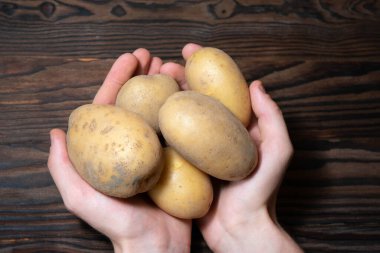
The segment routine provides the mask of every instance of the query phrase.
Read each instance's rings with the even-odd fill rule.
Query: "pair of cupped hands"
[[[253,141],[258,148],[259,160],[257,167],[250,176],[239,182],[226,182],[214,181],[214,201],[208,215],[195,221],[209,247],[216,252],[302,252],[298,246],[277,222],[275,210],[277,191],[293,151],[287,128],[280,109],[265,91],[260,81],[253,81],[249,88],[254,115],[248,130]],[[66,146],[66,137],[64,131],[56,129],[50,131],[51,143],[48,166],[53,179],[63,199],[66,208],[110,239],[116,252],[190,252],[192,221],[179,219],[169,215],[157,207],[143,194],[127,199],[121,199],[107,196],[95,190],[79,176],[69,159]],[[148,50],[140,48],[131,53],[122,54],[115,62],[93,100],[94,104],[114,104],[119,90],[125,82],[135,75],[160,73],[169,75],[175,79],[183,90],[187,89],[183,65],[171,62],[163,63],[160,58],[151,56]],[[202,47],[195,44],[188,44],[181,50],[185,60]]]

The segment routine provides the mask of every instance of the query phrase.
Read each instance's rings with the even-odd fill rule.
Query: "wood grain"
[[[222,48],[235,57],[249,55],[259,58],[275,60],[280,59],[316,59],[320,60],[357,59],[376,60],[380,55],[380,28],[379,1],[342,1],[338,4],[331,1],[235,1],[231,0],[217,1],[165,1],[158,3],[139,1],[116,2],[112,1],[83,1],[18,1],[0,4],[0,55],[8,54],[17,55],[38,55],[97,57],[115,57],[125,51],[130,51],[136,47],[144,47],[150,49],[153,53],[168,58],[178,57],[178,53],[184,44],[190,41]]]
[[[0,1],[0,252],[112,252],[111,244],[106,238],[65,210],[59,194],[47,170],[46,163],[49,150],[49,130],[56,127],[66,129],[68,116],[75,107],[91,101],[116,57],[121,53],[144,47],[166,60],[182,61],[180,54],[182,46],[189,41],[222,48],[234,57],[248,81],[262,79],[267,90],[283,111],[296,152],[287,172],[278,199],[278,220],[306,252],[380,252],[380,246],[380,41],[380,1],[315,1],[284,1],[280,0],[260,1],[159,1],[68,1]],[[210,252],[199,231],[194,230],[192,252]]]

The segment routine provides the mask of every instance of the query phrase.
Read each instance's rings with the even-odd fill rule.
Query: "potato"
[[[167,213],[178,218],[187,219],[191,219],[203,217],[208,211],[211,205],[213,198],[213,188],[209,176],[196,168],[179,155],[174,149],[168,147],[164,149],[164,169],[158,182],[148,193],[155,204]]]
[[[116,101],[116,105],[121,107],[129,111],[134,112],[143,117],[146,122],[148,122],[150,126],[154,128],[156,132],[159,132],[158,119],[158,111],[162,105],[170,95],[180,90],[179,89],[178,85],[174,79],[167,75],[161,74],[156,75],[143,75],[135,76],[125,83],[119,92]]]
[[[162,149],[156,133],[141,117],[136,114],[111,105],[102,105],[88,104],[79,107],[72,112],[69,119],[67,138],[67,143],[68,153],[71,161],[78,172],[89,184],[102,193],[112,196],[125,198],[151,189],[158,180],[162,170]]]
[[[176,93],[169,97],[159,112],[159,123],[161,131],[166,141],[188,161],[208,174],[220,179],[232,181],[240,180],[250,174],[254,168],[257,162],[257,151],[247,131],[240,121],[224,106],[220,102],[213,98],[194,91],[182,91]]]
[[[209,47],[205,47],[197,51],[187,60],[185,70],[186,79],[190,89],[215,98],[221,102],[242,122],[244,126],[249,126],[251,115],[251,106],[249,89],[244,77],[236,64],[231,57],[221,50]]]

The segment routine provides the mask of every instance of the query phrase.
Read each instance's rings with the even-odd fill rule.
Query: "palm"
[[[266,170],[265,167],[261,160],[262,155],[260,143],[256,143],[258,150],[258,156],[260,160],[254,172],[247,178],[241,181],[235,182],[216,182],[217,185],[215,202],[209,213],[199,221],[203,234],[206,238],[207,241],[211,239],[208,237],[218,236],[214,231],[220,231],[218,227],[220,223],[225,223],[227,226],[235,224],[228,224],[229,222],[234,223],[245,222],[243,221],[239,221],[231,220],[232,217],[247,217],[251,215],[247,212],[253,212],[265,206],[266,202],[268,198],[266,196],[262,196],[262,192],[260,188],[263,183],[259,182],[260,177],[255,177]]]
[[[120,199],[107,196],[95,190],[77,175],[74,171],[75,170],[68,159],[65,162],[72,172],[71,179],[75,181],[76,187],[71,194],[77,197],[65,204],[69,209],[87,222],[96,229],[111,238],[117,238],[121,236],[132,240],[143,236],[147,236],[153,238],[159,242],[164,242],[166,238],[157,238],[157,234],[162,237],[167,236],[168,232],[172,236],[172,240],[180,241],[189,237],[191,226],[189,221],[185,221],[174,218],[159,209],[150,203],[142,196],[138,196],[128,199]],[[62,159],[67,159],[67,154],[63,154]],[[139,224],[135,224],[138,220]],[[87,201],[83,202],[84,198]],[[62,146],[66,145],[64,142]]]

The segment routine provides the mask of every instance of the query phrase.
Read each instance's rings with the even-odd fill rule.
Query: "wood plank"
[[[57,1],[51,2],[40,0],[36,1],[18,1],[0,3],[0,55],[36,55],[91,57],[112,58],[124,52],[140,47],[148,48],[155,54],[172,59],[176,57],[184,44],[191,41],[214,46],[225,50],[235,57],[249,55],[257,59],[284,60],[310,59],[322,61],[339,60],[357,60],[376,61],[380,55],[380,29],[379,1],[282,1],[234,1],[230,0],[218,1],[160,1],[160,3],[136,1],[115,2],[111,1]]]
[[[159,2],[135,0],[125,1],[115,1],[107,0],[93,1],[67,0],[51,2],[40,0],[25,0],[21,1],[14,1],[2,2],[0,12],[2,16],[19,20],[70,23],[112,20],[124,21],[133,20],[176,20],[181,19],[195,22],[200,21],[217,23],[227,19],[236,22],[244,22],[254,14],[258,15],[260,20],[269,21],[280,18],[285,21],[304,24],[311,24],[352,23],[352,21],[380,21],[380,5],[379,1],[351,1],[347,2],[323,0],[319,1],[314,0],[301,2],[293,0],[289,1],[277,0],[260,1],[240,0],[226,0],[220,1],[216,0],[204,1],[200,0],[184,1],[163,0]]]

